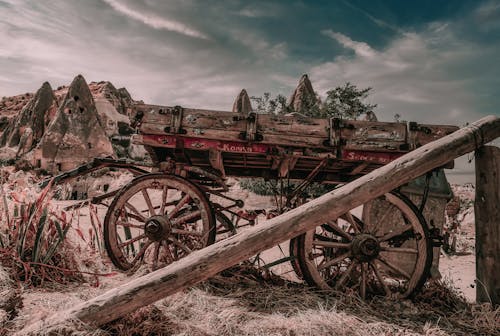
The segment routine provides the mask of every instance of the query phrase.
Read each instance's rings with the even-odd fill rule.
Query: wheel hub
[[[170,221],[166,217],[162,216],[152,216],[146,220],[144,229],[146,236],[150,239],[154,241],[160,241],[164,238],[168,236],[171,232],[172,227]]]
[[[380,251],[380,245],[377,239],[373,236],[369,234],[361,234],[354,237],[352,244],[352,252],[355,258],[361,261],[369,261],[377,257]]]

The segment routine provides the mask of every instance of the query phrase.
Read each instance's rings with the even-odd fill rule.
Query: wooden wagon
[[[354,180],[420,146],[454,132],[458,128],[453,126],[347,120],[310,118],[299,114],[277,115],[251,113],[247,115],[229,112],[140,104],[133,106],[132,123],[138,132],[132,136],[133,143],[144,145],[153,160],[154,173],[124,162],[103,159],[88,169],[109,165],[131,169],[138,176],[125,186],[98,199],[113,196],[104,221],[104,238],[108,253],[115,266],[122,270],[129,270],[147,262],[154,269],[162,267],[214,242],[217,235],[234,235],[238,229],[231,217],[238,218],[245,202],[227,195],[226,177],[257,177],[278,182],[275,214],[279,214],[308,200],[306,189],[313,181],[334,186]],[[396,190],[326,222],[315,229],[292,239],[290,243],[290,259],[296,274],[310,284],[323,289],[351,290],[359,293],[361,297],[376,295],[405,298],[411,295],[423,285],[427,278],[432,260],[432,246],[439,237],[430,231],[425,219],[415,205]],[[60,178],[83,172],[79,169]]]

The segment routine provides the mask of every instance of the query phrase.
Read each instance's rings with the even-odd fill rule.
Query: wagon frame
[[[100,159],[55,177],[57,182],[104,167],[125,168],[137,176],[122,188],[93,198],[91,202],[105,204],[108,208],[104,222],[104,239],[108,253],[115,266],[124,271],[133,270],[143,263],[149,263],[154,271],[214,242],[217,234],[233,235],[238,228],[229,217],[241,216],[237,210],[244,207],[244,201],[227,196],[226,177],[262,177],[266,179],[298,181],[295,188],[282,195],[285,199],[277,205],[277,215],[301,203],[300,194],[313,182],[340,184],[347,183],[384,165],[412,150],[455,131],[455,126],[376,122],[336,119],[315,119],[296,114],[282,116],[239,113],[136,104],[131,112],[132,124],[139,131],[132,136],[132,143],[144,145],[153,160],[151,172],[141,163],[124,160]],[[290,261],[297,275],[318,288],[357,292],[363,299],[374,294],[394,298],[409,298],[426,282],[432,260],[432,248],[439,239],[438,234],[430,229],[418,208],[396,190],[364,205],[362,210],[349,211],[338,218],[329,219],[315,229],[290,240]],[[391,213],[374,216],[379,202],[392,209]],[[103,202],[113,196],[110,204]]]

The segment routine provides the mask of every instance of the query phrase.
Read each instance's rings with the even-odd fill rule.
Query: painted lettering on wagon
[[[403,154],[396,153],[370,152],[350,151],[344,151],[342,156],[344,160],[355,161],[364,161],[377,163],[381,164],[385,164],[389,163],[397,158]]]
[[[253,148],[251,146],[239,145],[230,144],[224,143],[221,148],[222,151],[237,152],[253,152]]]

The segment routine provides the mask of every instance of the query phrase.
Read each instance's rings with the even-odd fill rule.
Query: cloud
[[[491,28],[498,28],[500,25],[499,21],[500,19],[500,2],[496,1],[488,1],[476,7],[478,8],[473,12],[474,18],[477,22],[483,24],[488,31],[490,27]]]
[[[474,120],[482,113],[476,109],[474,94],[468,89],[468,85],[476,79],[463,76],[456,72],[448,72],[448,69],[458,66],[466,60],[478,57],[469,45],[456,39],[446,24],[433,25],[421,33],[406,33],[392,41],[385,49],[376,51],[365,42],[355,41],[345,35],[330,30],[322,31],[323,35],[327,36],[339,43],[345,48],[354,50],[354,56],[338,56],[334,60],[312,67],[310,71],[310,77],[317,90],[323,94],[329,89],[349,81],[361,87],[374,87],[370,100],[379,105],[376,112],[380,119],[390,121],[396,113],[407,119],[422,122],[461,124]]]
[[[405,34],[405,31],[394,25],[390,24],[385,21],[378,18],[372,15],[366,11],[356,6],[351,2],[350,1],[342,0],[343,3],[347,6],[355,10],[360,12],[367,17],[367,18],[380,27],[389,29],[396,33]]]
[[[151,14],[142,13],[133,9],[126,5],[116,0],[102,0],[118,12],[128,17],[141,22],[146,25],[155,29],[162,29],[170,31],[175,32],[188,36],[203,39],[209,39],[209,37],[203,33],[189,27],[183,23],[167,19]]]
[[[249,4],[244,7],[237,12],[238,15],[249,18],[268,18],[275,17],[279,16],[282,11],[281,6],[277,4],[268,2],[262,2],[257,5]]]
[[[321,33],[334,39],[346,48],[352,49],[358,56],[365,57],[373,57],[376,53],[367,43],[354,41],[345,35],[341,33],[335,32],[331,30],[323,30]]]

